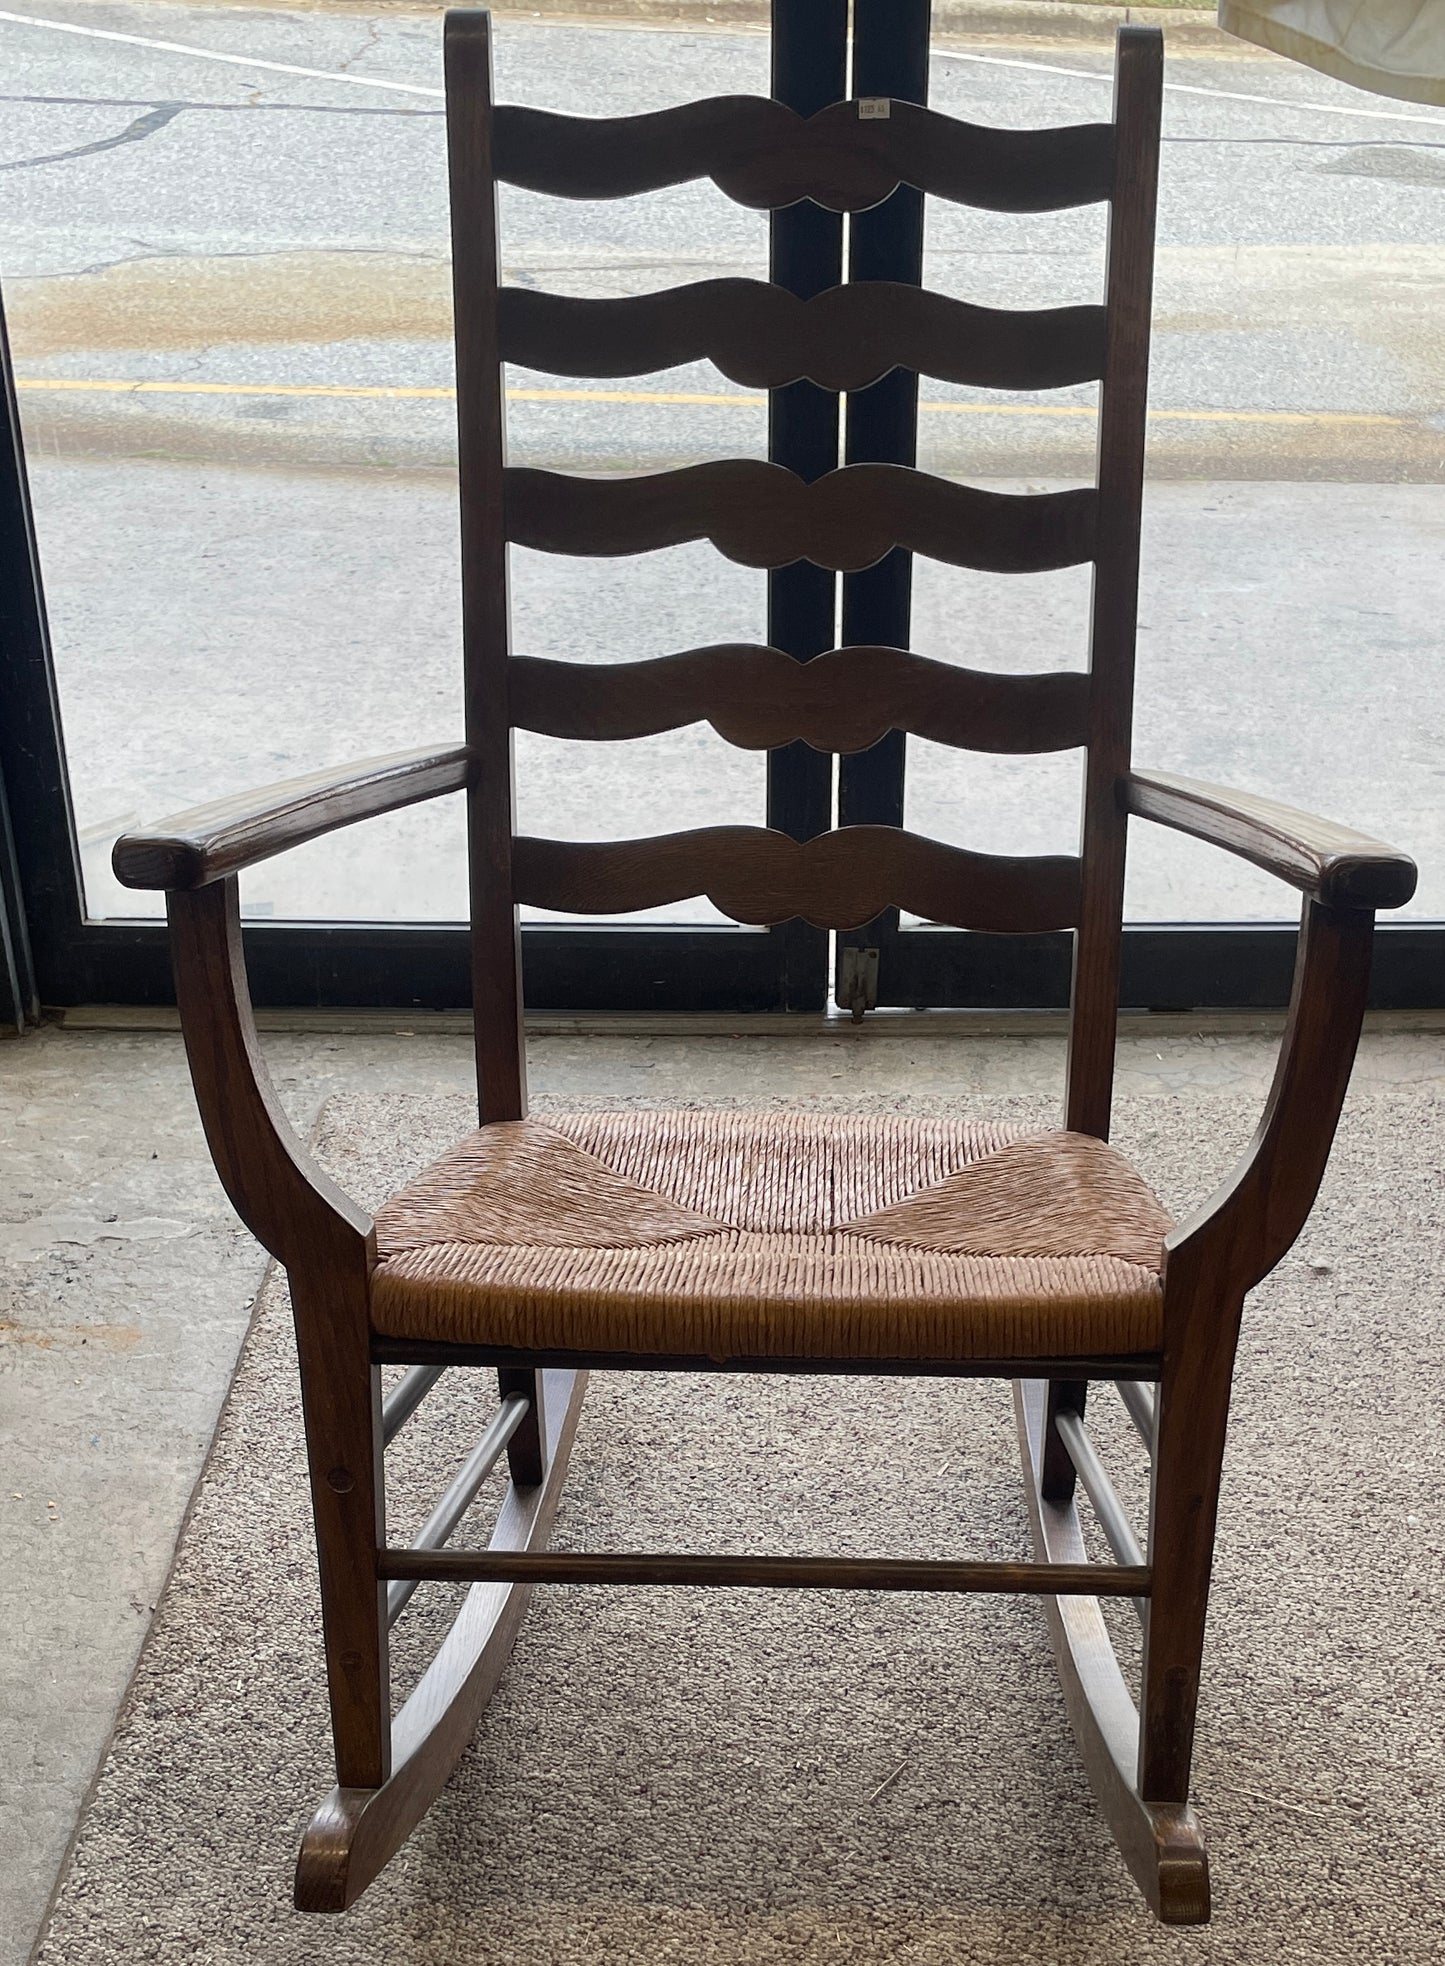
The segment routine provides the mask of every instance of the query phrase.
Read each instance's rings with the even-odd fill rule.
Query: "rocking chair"
[[[305,1414],[338,1783],[304,1833],[295,1888],[301,1909],[342,1911],[371,1883],[446,1783],[504,1669],[532,1584],[551,1582],[1031,1593],[1043,1599],[1075,1733],[1097,1798],[1131,1873],[1162,1921],[1208,1919],[1208,1860],[1188,1790],[1226,1415],[1243,1300],[1299,1234],[1326,1166],[1365,1007],[1374,913],[1413,893],[1413,864],[1380,843],[1265,800],[1130,766],[1130,729],[1161,66],[1157,31],[1120,32],[1114,122],[1024,134],[973,128],[904,101],[836,104],[805,121],[777,102],[738,97],[596,122],[491,104],[488,16],[466,11],[445,23],[456,300],[466,695],[466,743],[323,772],[196,810],[118,843],[114,867],[127,886],[168,891],[179,1010],[208,1142],[235,1209],[290,1273]],[[611,914],[704,894],[740,923],[858,927],[893,905],[962,929],[1075,932],[1065,1131],[1025,1132],[962,1120],[633,1112],[527,1118],[516,906]],[[1034,1561],[766,1556],[547,1553],[588,1370],[994,1375],[1014,1380]],[[273,1099],[255,1043],[239,926],[237,871],[334,828],[457,790],[468,798],[479,1128],[370,1218],[310,1161]],[[726,279],[637,299],[575,299],[498,286],[495,183],[590,199],[637,193],[702,176],[750,207],[869,208],[900,185],[1003,212],[1110,203],[1106,306],[1002,314],[888,282],[846,284],[805,303],[774,286]],[[506,542],[570,554],[624,554],[700,539],[749,567],[863,568],[897,545],[973,569],[1021,571],[1094,564],[1089,673],[989,676],[889,647],[842,647],[804,664],[769,646],[713,646],[649,661],[583,666],[510,654]],[[1013,390],[1102,381],[1097,486],[1025,497],[982,492],[896,466],[854,464],[808,485],[775,465],[740,460],[609,481],[504,466],[502,363],[571,376],[638,374],[707,356],[744,385],[859,389],[897,365],[957,382]],[[1298,966],[1278,1071],[1260,1128],[1237,1170],[1196,1214],[1174,1226],[1128,1161],[1108,1145],[1128,818],[1177,828],[1264,867],[1304,895]],[[513,836],[511,729],[605,741],[704,721],[737,746],[858,751],[895,727],[960,748],[1087,752],[1080,857],[991,858],[881,826],[845,827],[807,841],[743,825],[598,845]],[[385,1537],[384,1450],[445,1369],[496,1370],[498,1415],[412,1546]],[[1140,1548],[1084,1424],[1089,1382],[1114,1382],[1153,1459],[1147,1546]],[[428,1579],[473,1586],[431,1665],[393,1720],[387,1630]],[[1103,1596],[1134,1599],[1143,1621],[1142,1704],[1136,1712],[1099,1609]],[[504,1452],[512,1477],[487,1550],[447,1550],[447,1538]],[[1081,1480],[1116,1562],[1088,1562],[1074,1498]],[[383,1365],[410,1368],[383,1399]]]

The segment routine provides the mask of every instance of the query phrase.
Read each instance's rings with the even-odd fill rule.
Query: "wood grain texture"
[[[1231,1375],[1245,1294],[1288,1249],[1313,1204],[1341,1108],[1367,995],[1373,906],[1407,899],[1414,868],[1390,849],[1271,804],[1128,768],[1160,70],[1158,34],[1127,28],[1119,41],[1118,129],[1025,135],[961,130],[901,102],[878,124],[842,104],[810,121],[747,99],[601,124],[504,111],[493,156],[487,16],[466,12],[446,24],[456,276],[467,712],[466,749],[395,756],[208,809],[124,843],[117,866],[133,885],[167,885],[182,1025],[207,1138],[237,1213],[288,1266],[297,1330],[338,1784],[312,1822],[297,1870],[298,1905],[339,1911],[378,1873],[445,1783],[503,1669],[531,1583],[544,1580],[1042,1593],[1071,1714],[1100,1803],[1134,1875],[1166,1922],[1208,1917],[1208,1865],[1188,1789]],[[636,1356],[385,1341],[370,1330],[375,1243],[370,1218],[306,1159],[269,1087],[256,1047],[242,954],[235,867],[342,823],[466,784],[470,801],[479,1089],[484,1120],[518,1118],[525,1107],[515,902],[595,914],[707,893],[737,919],[856,926],[894,905],[961,927],[1030,933],[1079,922],[1068,1122],[1079,1131],[1108,1134],[1125,824],[1130,810],[1217,842],[1291,880],[1308,895],[1287,1035],[1262,1125],[1233,1175],[1168,1238],[1161,1352],[1032,1362],[1066,1407],[1092,1378],[1157,1378],[1148,1565],[1089,1567],[1073,1502],[1045,1494],[1049,1398],[1043,1380],[1019,1389],[1020,1428],[1037,1564],[798,1557],[540,1554],[575,1426],[583,1363],[636,1366]],[[858,210],[902,181],[1026,210],[1107,193],[1116,153],[1098,491],[1011,501],[880,465],[836,472],[815,486],[746,462],[602,484],[504,471],[493,169],[552,174],[561,190],[618,193],[705,172],[752,204],[825,195]],[[1092,677],[984,677],[891,649],[846,648],[801,669],[777,649],[727,646],[608,670],[510,660],[504,539],[517,512],[570,552],[618,552],[709,536],[746,564],[864,566],[896,543],[963,565],[1014,571],[1096,559]],[[870,745],[886,728],[1011,749],[1089,739],[1084,862],[972,855],[886,827],[849,827],[801,844],[780,833],[737,827],[598,845],[512,839],[510,714],[585,736],[635,735],[703,715],[736,743],[769,748],[798,733],[828,749]],[[488,1553],[388,1551],[382,1499],[381,1361],[495,1366],[505,1387],[545,1389]],[[434,1662],[391,1726],[384,1585],[387,1575],[477,1580]],[[819,325],[859,304],[831,301],[745,333],[728,319],[733,360],[827,362],[836,354]],[[1141,1716],[1134,1715],[1096,1599],[1149,1593]],[[688,1370],[854,1372],[857,1360],[653,1356],[650,1367]],[[940,336],[921,311],[870,301],[838,341],[917,331],[916,356]],[[872,1371],[964,1377],[1018,1370],[1016,1361],[870,1360]],[[660,336],[706,328],[670,299]],[[989,329],[956,359],[1005,359]],[[575,327],[564,322],[560,352],[577,360]],[[848,359],[882,361],[882,342]]]
[[[257,1040],[242,945],[238,883],[234,874],[193,891],[173,891],[167,905],[180,1021],[199,1112],[217,1173],[238,1216],[271,1254],[287,1265],[305,1266],[319,1243],[350,1256],[372,1251],[372,1219],[316,1164],[298,1138],[276,1096]]]
[[[1083,804],[1083,900],[1074,954],[1065,1123],[1070,1129],[1108,1138],[1119,1000],[1127,821],[1118,790],[1131,758],[1140,551],[1164,45],[1158,28],[1124,27],[1117,36],[1115,86],[1117,179],[1110,208],[1106,294],[1108,324],[1099,416],[1096,531],[1090,662],[1093,685]]]
[[[1211,1197],[1172,1230],[1166,1242],[1166,1324],[1171,1284],[1206,1254],[1222,1288],[1246,1292],[1262,1280],[1289,1249],[1307,1219],[1326,1166],[1351,1072],[1368,995],[1374,931],[1373,912],[1356,908],[1335,908],[1311,899],[1305,903],[1289,1012],[1274,1079],[1261,1121],[1245,1153]],[[1183,1311],[1174,1320],[1182,1332]]]
[[[879,204],[903,183],[954,202],[996,211],[1035,212],[1098,203],[1109,196],[1114,174],[1114,127],[1103,123],[1040,131],[1003,130],[970,125],[897,99],[884,119],[860,120],[857,102],[838,102],[805,119],[779,101],[730,95],[633,116],[593,119],[509,106],[497,110],[496,169],[502,180],[550,195],[588,199],[616,199],[707,176],[739,204],[756,209],[782,209],[807,198],[832,211],[860,211]]]
[[[1001,310],[982,307],[897,281],[851,282],[802,300],[778,284],[727,277],[624,298],[580,298],[515,287],[501,289],[498,296],[502,359],[550,374],[595,378],[636,376],[705,359],[747,388],[771,389],[805,379],[833,392],[861,389],[899,366],[949,383],[1008,390],[1050,389],[1097,379],[1102,374],[1106,315],[1099,305],[1039,310]]]
[[[631,1370],[637,1355],[581,1345],[564,1350],[447,1343],[421,1339],[392,1337],[378,1333],[372,1336],[373,1357],[382,1363],[457,1366],[523,1365],[534,1362],[551,1367],[585,1370]],[[726,1357],[658,1352],[646,1355],[646,1370],[661,1371],[831,1376],[858,1372],[857,1361],[763,1353]],[[1020,1368],[1018,1357],[946,1359],[920,1354],[902,1358],[869,1358],[869,1375],[939,1378],[1011,1378]],[[1087,1372],[1092,1379],[1108,1380],[1158,1377],[1158,1354],[1097,1354],[1086,1357],[1031,1357],[1027,1367],[1044,1375],[1078,1376]]]
[[[513,827],[513,739],[506,711],[506,674],[511,628],[504,518],[505,418],[497,319],[498,253],[490,19],[483,10],[450,11],[445,20],[444,49],[455,325],[465,734],[478,768],[467,800],[472,989],[479,1110],[483,1122],[523,1117],[527,1107],[519,925],[511,894],[510,850]]]
[[[703,721],[738,748],[768,750],[799,739],[824,752],[853,753],[867,749],[893,728],[950,746],[992,753],[1044,753],[1078,746],[1085,742],[1089,679],[1079,672],[1009,675],[970,670],[894,648],[855,646],[829,651],[803,664],[776,647],[722,643],[641,662],[584,664],[514,656],[509,669],[510,714],[515,727],[559,738],[609,740],[639,738]]]
[[[723,913],[740,922],[760,925],[800,917],[823,929],[860,926],[894,904],[933,922],[997,933],[1034,933],[1073,925],[1077,910],[1079,862],[1066,856],[1008,857],[972,853],[890,827],[859,826],[836,829],[802,844],[777,831],[741,826],[706,828],[643,839],[587,843],[520,837],[514,842],[513,863],[518,902],[565,913],[612,914],[650,908],[705,894]]]
[[[1201,1208],[1178,1224],[1166,1241],[1164,1348],[1155,1425],[1149,1548],[1158,1586],[1146,1633],[1139,1787],[1146,1797],[1175,1804],[1187,1800],[1232,1373],[1245,1295],[1285,1255],[1307,1218],[1325,1168],[1345,1095],[1367,1000],[1374,915],[1360,909],[1332,909],[1310,899],[1305,905],[1289,1015],[1273,1085],[1257,1132],[1235,1169]]]
[[[371,1220],[306,1154],[279,1106],[259,1051],[245,973],[235,875],[191,891],[171,893],[168,905],[179,1011],[197,1102],[215,1165],[236,1211],[265,1247],[286,1264],[291,1291],[306,1419],[308,1465],[316,1531],[332,1723],[339,1781],[370,1785],[386,1779],[389,1750],[388,1656],[384,1590],[376,1576],[374,1551],[384,1534],[380,1373],[369,1353],[369,1280],[375,1254]]]
[[[1065,1565],[921,1559],[799,1557],[795,1556],[625,1553],[512,1554],[501,1552],[389,1549],[381,1552],[378,1569],[383,1578],[419,1577],[438,1581],[503,1580],[532,1583],[695,1586],[729,1588],[790,1588],[973,1592],[1033,1595],[1084,1593],[1130,1597],[1148,1594],[1151,1576],[1147,1568],[1092,1564]]]
[[[116,844],[111,859],[118,881],[133,889],[182,890],[197,888],[338,828],[463,788],[470,782],[471,758],[465,747],[422,747],[314,772],[198,806],[123,836]]]
[[[469,1592],[439,1651],[396,1717],[392,1729],[392,1773],[382,1785],[339,1785],[317,1809],[304,1835],[296,1866],[295,1903],[303,1911],[342,1912],[357,1900],[418,1823],[449,1778],[508,1662],[531,1592],[527,1584],[478,1584]],[[488,1547],[498,1551],[529,1551],[545,1545],[558,1508],[587,1377],[567,1371],[545,1374],[546,1457],[540,1485],[507,1490]]]
[[[1090,488],[1024,496],[985,491],[901,466],[865,463],[840,468],[809,484],[775,463],[736,458],[634,477],[588,478],[529,468],[510,468],[506,474],[506,536],[521,546],[562,554],[613,557],[708,539],[726,557],[745,566],[774,569],[803,559],[834,571],[863,569],[899,545],[949,564],[996,572],[1044,571],[1082,563],[1093,555],[1096,495]]]
[[[1044,1603],[1068,1713],[1094,1795],[1130,1871],[1156,1915],[1166,1924],[1200,1924],[1210,1917],[1209,1867],[1203,1829],[1189,1804],[1149,1804],[1141,1799],[1135,1780],[1140,1722],[1096,1597],[1055,1595]],[[1040,1563],[1078,1565],[1088,1561],[1078,1514],[1072,1499],[1050,1501],[1041,1494],[1046,1441],[1048,1381],[1015,1381],[1016,1416],[1035,1556]]]
[[[1270,799],[1173,774],[1132,771],[1125,780],[1124,800],[1128,811],[1234,853],[1327,905],[1373,909],[1400,907],[1412,898],[1418,878],[1414,862],[1379,840]]]

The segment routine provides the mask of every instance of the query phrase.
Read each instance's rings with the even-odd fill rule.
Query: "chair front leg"
[[[364,1262],[343,1263],[333,1252],[330,1262],[290,1273],[315,1524],[326,1657],[338,1786],[343,1788],[378,1789],[391,1773],[391,1728],[386,1587],[378,1575],[378,1550],[384,1543],[384,1471],[380,1368],[370,1361],[368,1338],[368,1282]]]
[[[1138,1781],[1139,1795],[1149,1803],[1184,1805],[1188,1800],[1196,1717],[1234,1357],[1243,1308],[1242,1292],[1231,1303],[1212,1303],[1208,1320],[1193,1319],[1193,1342],[1166,1350],[1159,1387],[1152,1468],[1148,1560],[1153,1572],[1145,1631]],[[1182,1291],[1183,1278],[1175,1273],[1169,1282]]]

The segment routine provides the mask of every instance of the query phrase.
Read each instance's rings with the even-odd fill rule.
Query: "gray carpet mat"
[[[341,1919],[301,1918],[289,1905],[299,1829],[330,1782],[319,1632],[292,1340],[282,1279],[268,1279],[169,1582],[37,1955],[42,1966],[264,1966],[325,1961],[344,1966],[582,1966],[582,1962],[1141,1962],[1430,1962],[1445,1956],[1442,1424],[1442,1107],[1406,1088],[1354,1100],[1307,1236],[1250,1303],[1236,1383],[1196,1771],[1196,1798],[1211,1838],[1216,1913],[1208,1929],[1167,1932],[1153,1924],[1105,1833],[1076,1760],[1039,1606],[1023,1600],[858,1594],[551,1589],[537,1592],[504,1681],[449,1789],[358,1907]],[[1008,1388],[994,1384],[594,1374],[554,1545],[1018,1556],[1028,1547]],[[356,1097],[327,1109],[320,1151],[353,1192],[372,1205],[468,1127],[463,1103]],[[1134,1100],[1116,1134],[1174,1209],[1200,1198],[1246,1140],[1257,1113],[1232,1097]],[[392,1526],[405,1535],[448,1479],[491,1403],[485,1375],[450,1374],[392,1450]],[[396,1633],[399,1690],[417,1675],[456,1598],[425,1586]],[[1092,1405],[1108,1460],[1142,1522],[1143,1453],[1112,1392]],[[1138,1638],[1129,1607],[1110,1607],[1122,1652],[1133,1662]],[[1029,1101],[987,1101],[978,1116],[1048,1118]]]

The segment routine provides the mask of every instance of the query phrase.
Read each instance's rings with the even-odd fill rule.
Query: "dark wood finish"
[[[1279,1261],[1303,1227],[1324,1171],[1350,1075],[1368,992],[1373,916],[1368,911],[1331,909],[1311,899],[1305,905],[1294,990],[1276,1074],[1260,1127],[1237,1166],[1203,1207],[1176,1227],[1166,1244],[1163,1364],[1156,1410],[1149,1545],[1158,1594],[1147,1626],[1144,1663],[1144,1722],[1139,1765],[1139,1791],[1152,1801],[1181,1803],[1187,1799],[1221,1471],[1234,1357],[1245,1294]]]
[[[1325,905],[1372,909],[1400,907],[1412,898],[1418,881],[1415,862],[1374,838],[1269,799],[1173,774],[1133,771],[1125,779],[1124,803],[1129,812],[1191,835],[1243,857]]]
[[[1054,1379],[1047,1388],[1047,1424],[1043,1438],[1043,1452],[1040,1482],[1043,1499],[1053,1503],[1069,1502],[1074,1494],[1077,1469],[1058,1432],[1057,1421],[1060,1413],[1068,1412],[1083,1416],[1089,1382],[1085,1379],[1062,1380]]]
[[[236,876],[169,897],[177,998],[197,1103],[217,1171],[237,1213],[263,1244],[288,1267],[299,1354],[338,1781],[372,1787],[388,1774],[390,1742],[385,1594],[375,1570],[375,1549],[384,1538],[380,1372],[369,1354],[369,1278],[375,1252],[370,1219],[304,1153],[274,1095],[257,1044],[245,976]]]
[[[727,1588],[784,1588],[970,1592],[977,1591],[1022,1595],[1085,1594],[1132,1597],[1149,1594],[1149,1568],[1091,1564],[976,1562],[936,1559],[847,1558],[626,1553],[521,1554],[440,1550],[384,1549],[378,1559],[382,1577],[456,1582],[481,1580],[537,1583],[701,1586]]]
[[[545,1472],[545,1452],[544,1373],[534,1365],[526,1368],[504,1368],[498,1371],[498,1389],[502,1399],[518,1396],[528,1400],[528,1412],[521,1426],[508,1443],[508,1455],[511,1478],[518,1487],[533,1486],[543,1480]]]
[[[1000,310],[975,305],[897,281],[852,282],[803,300],[774,283],[726,277],[644,295],[615,298],[582,298],[517,287],[500,289],[498,299],[502,359],[545,373],[592,378],[635,376],[706,359],[744,387],[772,389],[805,379],[831,391],[859,390],[900,366],[957,385],[1013,390],[1049,389],[1095,380],[1103,373],[1106,310],[1087,305],[1041,310]]]
[[[808,199],[832,211],[861,211],[881,202],[903,183],[957,203],[1001,212],[1039,212],[1100,202],[1109,196],[1114,182],[1114,128],[1108,123],[1032,132],[970,126],[913,104],[894,100],[886,119],[861,118],[857,102],[836,102],[806,120],[779,101],[732,95],[632,116],[583,118],[511,106],[497,110],[496,169],[502,180],[542,193],[586,200],[624,197],[707,176],[735,202],[756,209],[778,209]]]
[[[1077,671],[1015,675],[966,669],[894,648],[855,646],[832,650],[803,663],[773,647],[724,643],[641,662],[583,664],[514,656],[509,669],[510,715],[515,727],[562,738],[605,740],[636,738],[706,720],[726,742],[748,749],[769,749],[799,739],[824,752],[854,754],[895,728],[944,744],[994,753],[1043,753],[1079,746],[1085,741],[1090,679]]]
[[[327,768],[199,806],[123,836],[116,844],[111,858],[117,879],[129,888],[174,891],[199,887],[347,825],[467,787],[472,763],[467,749],[424,747],[375,758],[353,765]]]
[[[517,544],[545,552],[606,557],[633,554],[705,539],[735,563],[773,569],[802,559],[836,571],[869,567],[899,545],[952,565],[996,572],[1035,572],[1080,564],[1093,556],[1097,495],[1089,488],[1040,494],[992,493],[896,465],[864,464],[841,467],[812,483],[761,459],[719,460],[636,477],[586,478],[519,466],[505,471],[505,535]]]
[[[480,1118],[485,1122],[520,1118],[527,1110],[519,925],[512,895],[513,740],[505,706],[510,623],[504,517],[505,421],[497,316],[498,254],[489,15],[481,11],[455,11],[446,16],[444,35],[457,381],[465,729],[477,770],[468,799],[473,1004]]]
[[[1096,1597],[1054,1595],[1043,1600],[1070,1720],[1095,1797],[1129,1869],[1156,1915],[1166,1924],[1200,1924],[1210,1916],[1209,1868],[1204,1835],[1198,1817],[1188,1804],[1158,1804],[1142,1800],[1135,1777],[1140,1729],[1139,1717],[1122,1674]],[[1019,1438],[1035,1554],[1038,1562],[1082,1564],[1088,1557],[1074,1501],[1048,1502],[1040,1493],[1046,1412],[1046,1384],[1032,1379],[1015,1383],[1015,1396]],[[1156,1571],[1151,1610],[1157,1608],[1159,1587]]]
[[[858,1359],[794,1358],[778,1354],[718,1357],[702,1354],[621,1353],[586,1347],[520,1352],[508,1347],[461,1345],[422,1340],[399,1339],[373,1333],[371,1354],[377,1362],[396,1364],[435,1363],[450,1366],[491,1367],[528,1364],[580,1370],[639,1369],[658,1371],[858,1376]],[[919,1356],[902,1359],[869,1359],[865,1364],[868,1376],[908,1376],[946,1378],[1009,1378],[1020,1368],[1018,1358],[933,1359]],[[1087,1358],[1042,1358],[1028,1360],[1029,1371],[1041,1378],[1076,1377],[1085,1371],[1098,1380],[1158,1379],[1159,1355],[1096,1355]]]
[[[404,1842],[449,1779],[509,1659],[531,1593],[528,1584],[474,1585],[436,1656],[394,1720],[392,1731],[392,1773],[381,1786],[339,1785],[318,1808],[303,1838],[295,1874],[295,1903],[302,1911],[341,1912],[353,1904]],[[510,1487],[488,1545],[494,1550],[533,1550],[544,1546],[555,1518],[586,1384],[585,1374],[548,1373],[547,1469],[543,1483],[525,1490]]]
[[[1090,668],[1093,685],[1082,822],[1084,870],[1081,917],[1075,943],[1066,1099],[1067,1126],[1074,1130],[1108,1138],[1119,991],[1127,819],[1117,791],[1130,762],[1161,96],[1162,40],[1156,28],[1125,28],[1117,36],[1115,99],[1117,179],[1109,219],[1106,356],[1100,403],[1097,475],[1098,495]]]
[[[741,922],[764,925],[798,916],[822,928],[859,926],[892,904],[931,920],[993,932],[1032,932],[1070,926],[1077,916],[1079,862],[1065,856],[1003,857],[974,853],[889,827],[842,827],[804,844],[763,828],[715,827],[639,840],[576,842],[519,837],[512,848],[516,900],[563,913],[616,913],[653,907],[704,894],[724,913]]]
[[[505,111],[494,161],[486,15],[448,18],[447,68],[456,268],[467,724],[464,750],[408,754],[211,807],[123,842],[116,861],[135,883],[169,886],[178,999],[198,1102],[219,1173],[240,1216],[289,1269],[297,1332],[339,1785],[307,1830],[296,1877],[299,1906],[337,1911],[354,1901],[415,1825],[451,1772],[502,1669],[534,1581],[1015,1592],[1042,1596],[1086,1769],[1125,1860],[1161,1919],[1186,1924],[1208,1917],[1208,1860],[1188,1789],[1230,1381],[1244,1296],[1289,1247],[1313,1203],[1338,1119],[1367,995],[1373,907],[1407,899],[1414,868],[1387,847],[1259,800],[1128,768],[1159,75],[1158,33],[1122,33],[1098,491],[1013,501],[867,464],[805,483],[767,466],[736,464],[581,486],[503,466],[493,169],[575,192],[711,175],[753,202],[823,192],[857,204],[904,181],[1030,207],[1108,190],[1116,140],[1088,130],[1005,139],[893,102],[889,119],[864,124],[843,104],[810,120],[745,100],[596,125]],[[541,1553],[559,1494],[587,1367],[856,1374],[859,1361],[554,1354],[385,1340],[371,1330],[372,1223],[306,1156],[268,1087],[249,1011],[234,868],[351,820],[465,784],[470,802],[479,1091],[484,1120],[515,1118],[524,1108],[515,900],[573,912],[645,907],[705,891],[740,920],[858,924],[892,904],[959,925],[1018,934],[1078,921],[1069,1124],[1100,1136],[1108,1132],[1125,827],[1131,811],[1228,847],[1307,894],[1289,1023],[1262,1125],[1233,1176],[1168,1238],[1160,1354],[1026,1360],[869,1360],[869,1372],[959,1377],[1031,1374],[1016,1394],[1035,1562]],[[988,678],[883,647],[844,648],[803,669],[776,648],[714,648],[608,670],[509,658],[504,539],[573,551],[620,551],[705,535],[748,564],[778,565],[801,554],[850,568],[897,543],[963,564],[1018,570],[1092,557],[1096,566],[1091,677]],[[869,824],[805,841],[746,826],[595,845],[511,838],[510,721],[593,738],[634,735],[705,717],[735,743],[867,746],[892,729],[1008,749],[1088,742],[1083,860],[979,856]],[[486,1553],[386,1546],[382,1445],[437,1367],[485,1366],[533,1405],[507,1444],[513,1479]],[[1158,1399],[1125,1398],[1153,1451],[1148,1563],[1089,1564],[1072,1492],[1076,1461],[1122,1556],[1137,1552],[1079,1423],[1089,1381],[1159,1381]],[[424,1578],[473,1583],[455,1625],[394,1724],[390,1722],[385,1583],[402,1599]],[[854,334],[860,374],[876,361],[877,299],[781,309],[777,361],[822,365]],[[1133,1708],[1099,1608],[1101,1595],[1147,1598],[1142,1712]],[[769,327],[750,298],[720,324],[738,362],[762,361]],[[445,1535],[498,1433],[435,1511],[422,1540]],[[643,327],[656,337],[711,331],[672,297]],[[574,361],[579,320],[516,304]],[[420,1368],[384,1421],[379,1378],[384,1360]]]

